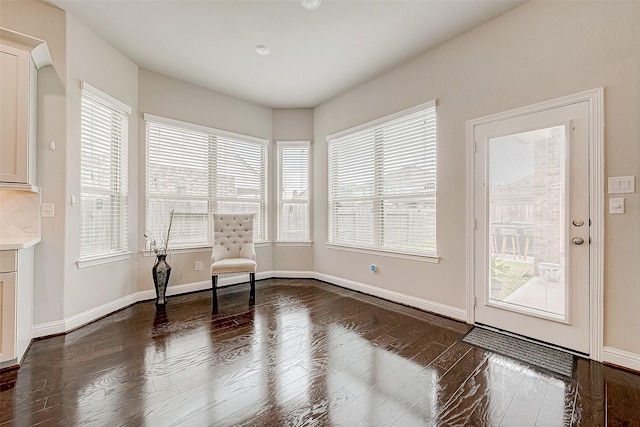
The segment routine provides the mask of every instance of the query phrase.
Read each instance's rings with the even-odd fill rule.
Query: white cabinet
[[[33,282],[34,260],[34,246],[25,249],[0,251],[0,368],[17,365],[21,362],[33,338]]]
[[[0,251],[0,329],[1,333],[0,346],[0,367],[2,367],[2,362],[7,362],[16,359],[16,337],[16,313],[17,315],[16,304],[17,251]]]
[[[32,140],[29,136],[31,114],[29,108],[31,103],[30,90],[31,59],[29,52],[0,44],[0,93],[2,93],[0,110],[1,116],[0,121],[1,149],[2,155],[0,159],[0,182],[30,183],[30,169],[34,166],[29,164],[29,154],[34,149]]]
[[[36,151],[37,73],[38,69],[52,62],[45,42],[19,33],[0,28],[0,94],[0,148],[2,155],[0,159],[0,188],[29,189],[35,185],[36,167],[35,157]]]

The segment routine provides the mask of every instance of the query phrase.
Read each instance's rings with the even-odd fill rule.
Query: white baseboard
[[[451,318],[465,322],[467,318],[467,314],[466,310],[427,300],[411,296],[397,292],[376,287],[359,282],[354,281],[320,273],[315,273],[315,278],[339,286],[402,304],[445,316]]]
[[[603,362],[608,363],[630,369],[640,372],[640,354],[625,351],[610,347],[603,347]]]
[[[324,274],[308,271],[273,270],[256,273],[256,279],[260,280],[272,278],[301,278],[316,279],[370,295],[375,296],[459,320],[466,321],[466,314],[465,310],[383,289],[354,281]],[[150,289],[138,292],[70,317],[64,320],[35,324],[33,328],[33,336],[36,338],[64,333],[89,323],[109,314],[140,301],[155,299],[155,289]],[[171,296],[204,290],[211,289],[211,282],[208,280],[196,282],[169,286],[167,290],[167,296]],[[249,278],[245,275],[221,277],[218,282],[218,287],[224,287],[236,284],[247,282]]]
[[[33,337],[36,338],[63,333],[65,333],[114,312],[140,301],[137,295],[141,293],[135,293],[91,309],[63,320],[33,325]]]
[[[270,272],[270,278],[289,278],[310,279],[314,279],[317,273],[310,271],[302,271],[280,270],[275,270]]]

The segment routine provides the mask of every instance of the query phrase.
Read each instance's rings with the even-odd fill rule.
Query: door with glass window
[[[590,231],[589,192],[589,101],[557,106],[540,111],[526,112],[522,111],[473,126],[474,155],[474,215],[476,227],[474,234],[474,266],[475,322],[487,325],[583,353],[588,354],[590,341],[589,254]]]

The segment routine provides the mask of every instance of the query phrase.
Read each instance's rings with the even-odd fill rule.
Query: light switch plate
[[[609,201],[609,213],[613,213],[622,214],[624,213],[624,198],[610,198]]]
[[[54,204],[52,203],[42,203],[41,206],[41,217],[44,218],[53,218],[54,216]]]
[[[610,194],[631,193],[635,193],[635,176],[622,176],[618,177],[608,177],[608,193]]]

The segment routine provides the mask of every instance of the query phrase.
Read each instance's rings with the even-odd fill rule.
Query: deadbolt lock
[[[575,237],[572,239],[572,243],[576,245],[582,245],[584,242],[584,238],[580,237]]]

